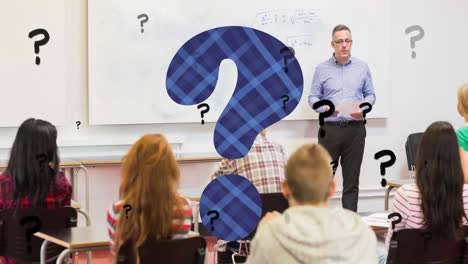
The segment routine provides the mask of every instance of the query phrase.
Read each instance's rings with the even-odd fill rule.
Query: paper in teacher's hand
[[[356,102],[342,101],[337,107],[338,110],[340,115],[349,115],[353,113],[357,112],[360,110],[359,105],[363,102]]]

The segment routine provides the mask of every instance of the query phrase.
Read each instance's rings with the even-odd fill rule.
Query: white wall
[[[374,154],[383,149],[393,150],[397,158],[396,164],[387,170],[387,177],[407,178],[406,160],[404,148],[406,137],[409,133],[423,131],[432,121],[445,120],[450,122],[457,128],[464,123],[456,111],[456,90],[459,84],[468,81],[468,68],[464,65],[468,58],[468,38],[463,30],[468,21],[468,16],[463,15],[468,9],[467,2],[455,0],[443,1],[407,1],[397,0],[391,2],[391,54],[382,52],[381,56],[391,56],[389,94],[386,99],[377,94],[377,104],[388,100],[389,110],[389,119],[368,119],[366,146],[360,181],[361,192],[359,210],[363,211],[383,209],[383,200],[384,190],[380,185],[379,162],[373,159]],[[70,0],[66,3],[65,45],[67,98],[74,98],[69,101],[67,119],[70,125],[59,129],[60,133],[70,135],[74,133],[117,136],[136,135],[146,132],[161,132],[170,136],[184,138],[182,152],[215,152],[212,141],[214,124],[179,124],[87,127],[87,10],[86,1]],[[106,210],[112,201],[116,199],[120,180],[119,167],[90,168],[91,215],[95,224],[104,225]],[[272,140],[283,143],[288,154],[301,144],[317,141],[318,120],[311,121],[281,121],[268,129],[268,135]],[[202,187],[206,185],[210,173],[215,167],[215,163],[197,164],[181,164],[182,179],[181,188]],[[404,34],[405,28],[414,24],[419,24],[426,30],[426,36],[416,44],[417,59],[411,59],[410,36]],[[17,129],[10,128],[0,128],[0,142],[10,145]],[[84,205],[84,177],[80,177],[78,189],[80,200]],[[117,150],[109,146],[108,151],[119,153],[125,152],[125,147]],[[4,146],[0,151],[0,159],[6,157],[7,151]],[[339,205],[340,191],[333,200],[333,205]],[[82,120],[81,128],[76,130],[75,120]],[[336,178],[341,190],[341,175],[338,171]],[[106,146],[99,149],[102,154],[106,154]],[[375,39],[374,45],[380,46],[379,40]],[[355,39],[353,45],[359,45],[359,40]],[[64,156],[72,152],[65,149]],[[358,58],[361,54],[352,54]]]

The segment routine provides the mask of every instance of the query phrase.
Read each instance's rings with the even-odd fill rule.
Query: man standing
[[[350,55],[352,44],[351,30],[346,25],[338,25],[333,29],[331,45],[335,51],[331,58],[319,64],[316,68],[308,101],[311,107],[318,101],[326,99],[332,101],[335,106],[335,112],[331,117],[325,118],[323,128],[327,132],[323,137],[319,136],[317,141],[327,149],[336,165],[340,162],[342,169],[343,179],[342,206],[348,210],[357,211],[360,169],[363,157],[365,143],[366,131],[363,120],[363,109],[359,108],[360,103],[367,102],[374,106],[376,100],[370,70],[366,63]],[[323,106],[316,109],[317,112],[322,113],[329,110],[329,106]]]

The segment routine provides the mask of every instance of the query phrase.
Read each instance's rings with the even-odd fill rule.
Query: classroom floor
[[[93,251],[92,254],[92,263],[95,264],[106,264],[115,263],[114,258],[108,250],[104,251]],[[208,264],[214,264],[214,246],[216,243],[216,239],[213,237],[204,237],[207,241],[207,252]],[[86,254],[87,253],[79,253],[77,259],[74,263],[82,264],[86,264],[87,259]]]

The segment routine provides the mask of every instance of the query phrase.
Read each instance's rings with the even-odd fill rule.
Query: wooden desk
[[[385,201],[384,210],[387,211],[388,211],[389,198],[390,192],[393,188],[398,188],[403,185],[406,184],[408,184],[415,183],[415,179],[389,179],[387,182],[387,188],[385,196]]]
[[[47,245],[51,242],[66,248],[58,257],[56,263],[58,264],[62,264],[65,257],[69,254],[74,252],[78,252],[96,250],[104,250],[109,249],[109,240],[106,228],[88,226],[90,227],[84,227],[66,228],[50,230],[45,230],[35,233],[34,235],[45,240],[41,246],[40,257],[40,264],[46,264],[46,251]]]
[[[121,165],[123,156],[98,156],[94,157],[76,157],[72,159],[79,160],[83,166],[114,166]],[[176,155],[176,159],[178,163],[183,163],[204,162],[217,162],[221,161],[222,157],[221,157],[216,153],[184,153]]]

